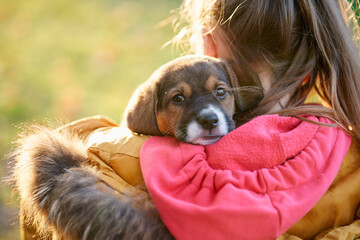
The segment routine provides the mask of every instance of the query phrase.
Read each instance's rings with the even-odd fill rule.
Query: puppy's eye
[[[223,98],[225,97],[227,93],[226,89],[222,87],[217,87],[219,88],[216,88],[215,92],[215,96],[219,98]]]
[[[185,97],[184,96],[180,94],[176,94],[176,95],[172,97],[172,101],[175,103],[182,103],[185,99]]]

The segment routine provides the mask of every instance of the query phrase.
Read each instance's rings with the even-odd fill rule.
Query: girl
[[[190,49],[210,56],[227,59],[233,65],[239,80],[239,89],[248,90],[247,109],[237,106],[235,119],[239,125],[251,120],[214,145],[207,147],[191,146],[162,138],[153,138],[146,142],[141,151],[141,165],[146,184],[165,224],[176,238],[183,239],[273,239],[288,230],[282,238],[298,237],[308,239],[326,237],[336,239],[352,239],[360,235],[359,209],[360,197],[359,185],[360,91],[360,64],[358,52],[354,44],[349,28],[358,26],[355,21],[345,17],[349,8],[346,2],[334,0],[243,0],[205,1],[186,0],[181,7],[181,20],[188,22],[177,37],[177,41],[187,36]],[[311,130],[313,124],[301,127],[302,123],[286,116],[297,116],[306,121],[316,122],[319,128]],[[319,127],[333,122],[337,124],[339,128]],[[276,163],[276,154],[283,154]],[[350,141],[348,133],[351,137],[352,146],[348,152]],[[313,89],[317,97],[310,97]],[[277,144],[282,145],[281,150],[277,151]],[[271,137],[275,133],[281,140]],[[259,86],[264,90],[256,93]]]

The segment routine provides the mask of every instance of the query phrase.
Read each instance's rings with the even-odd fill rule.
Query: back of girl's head
[[[323,115],[337,120],[345,126],[351,125],[355,134],[359,138],[360,110],[360,83],[357,79],[360,75],[360,62],[358,53],[353,41],[349,27],[356,29],[357,25],[355,21],[348,17],[350,9],[346,1],[335,0],[190,0],[185,0],[181,9],[181,18],[187,22],[177,37],[188,37],[192,53],[201,47],[202,28],[210,31],[217,31],[222,37],[233,56],[231,60],[239,78],[240,86],[242,81],[248,82],[259,83],[256,69],[259,65],[264,66],[271,70],[273,77],[272,87],[263,97],[260,103],[250,111],[243,113],[237,113],[239,118],[246,116],[250,118],[269,112],[273,105],[286,95],[291,94],[288,104],[283,106],[282,115],[296,115],[301,113]],[[314,106],[301,107],[308,95],[311,89],[316,89],[321,98],[333,109],[327,109]],[[306,76],[310,76],[309,81],[304,81]]]

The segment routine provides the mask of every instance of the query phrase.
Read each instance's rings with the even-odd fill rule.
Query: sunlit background
[[[15,138],[21,124],[36,122],[45,123],[61,121],[66,123],[80,118],[95,115],[105,115],[120,123],[123,111],[132,93],[139,84],[147,79],[154,70],[166,62],[180,55],[178,51],[170,46],[163,47],[174,35],[171,24],[172,11],[180,6],[181,0],[60,0],[56,1],[42,0],[0,0],[0,156],[6,155],[11,149],[11,143]],[[18,204],[15,196],[11,196],[11,189],[0,183],[0,240],[20,239],[17,221]],[[8,175],[8,162],[0,161],[0,177]],[[359,0],[352,0],[354,9],[359,16]]]
[[[43,123],[60,121],[69,122],[84,117],[101,114],[119,122],[125,106],[134,90],[141,82],[145,81],[156,68],[179,55],[171,46],[163,47],[174,35],[171,24],[172,11],[180,6],[181,0],[63,0],[59,1],[39,0],[7,0],[0,3],[0,155],[4,156],[13,147],[10,143],[16,136],[22,123],[39,122]],[[0,200],[0,239],[19,239],[16,196],[11,197],[11,190],[1,183]],[[6,161],[2,161],[0,167],[1,178],[9,173]]]

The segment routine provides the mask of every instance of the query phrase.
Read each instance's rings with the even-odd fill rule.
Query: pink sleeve
[[[313,131],[312,139],[297,154],[291,153],[292,157],[272,167],[249,170],[239,168],[234,170],[223,170],[211,168],[206,160],[210,150],[202,146],[192,145],[178,142],[172,138],[164,137],[152,137],[143,146],[141,152],[141,166],[146,184],[163,221],[176,239],[273,239],[280,235],[295,223],[310,210],[326,191],[333,180],[350,145],[351,140],[349,136],[338,128],[323,127],[317,126]],[[285,150],[274,150],[284,153],[291,145],[291,137],[286,136],[286,142],[280,141],[278,145]],[[225,138],[223,148],[230,152],[237,151],[238,145],[228,145]],[[262,143],[264,148],[271,149],[274,139]],[[235,140],[238,133],[237,129],[231,135]],[[277,139],[281,139],[282,129],[279,134],[274,135]],[[325,118],[320,121],[330,123]],[[220,141],[217,150],[222,145]]]

